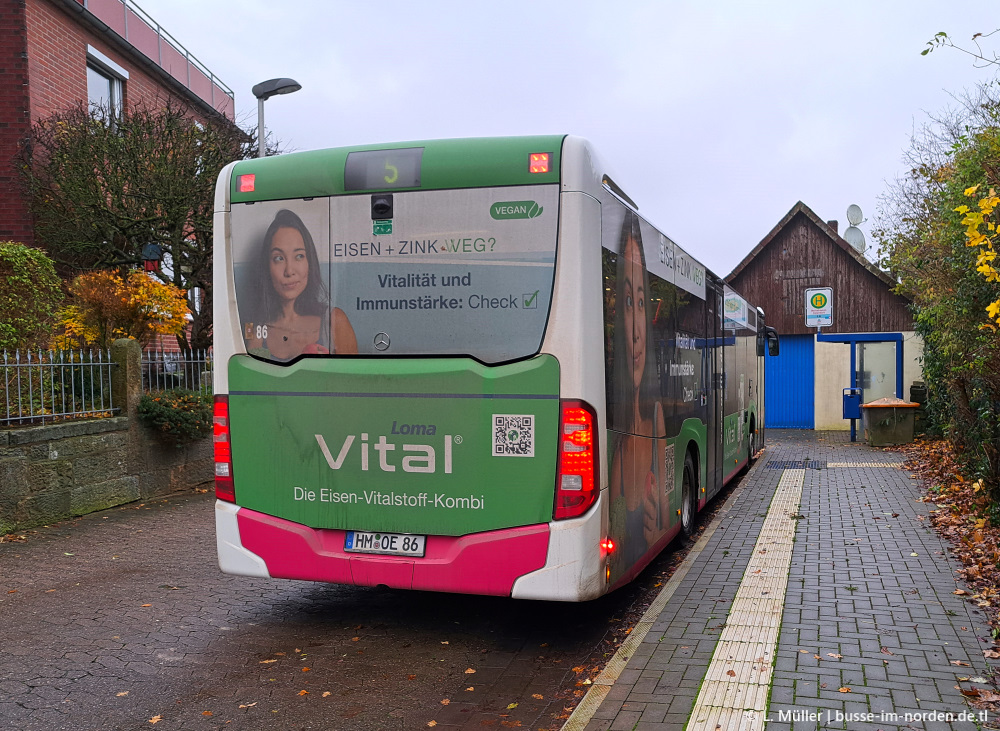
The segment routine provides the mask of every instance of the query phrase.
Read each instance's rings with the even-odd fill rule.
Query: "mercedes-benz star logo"
[[[390,344],[390,340],[388,336],[385,332],[380,332],[376,334],[374,341],[374,345],[377,350],[382,351],[386,350]]]

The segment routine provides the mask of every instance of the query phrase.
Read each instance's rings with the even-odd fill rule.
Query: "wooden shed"
[[[800,200],[726,278],[727,283],[764,311],[767,324],[777,329],[781,339],[781,356],[767,359],[765,400],[768,426],[790,428],[849,428],[850,423],[843,418],[843,389],[861,388],[863,404],[892,394],[901,397],[911,381],[918,378],[922,344],[914,332],[908,300],[892,291],[896,282],[839,235],[836,221],[825,222]],[[830,326],[819,329],[806,325],[806,289],[832,288],[833,318]]]

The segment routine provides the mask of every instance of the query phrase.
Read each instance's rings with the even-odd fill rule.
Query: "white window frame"
[[[86,63],[87,67],[92,69],[109,79],[111,95],[110,105],[112,114],[117,117],[121,112],[124,96],[124,84],[129,78],[129,72],[92,46],[88,45]]]

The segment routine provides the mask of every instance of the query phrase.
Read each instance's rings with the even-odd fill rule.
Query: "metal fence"
[[[111,370],[117,365],[111,360],[109,351],[68,350],[64,351],[18,351],[12,354],[3,350],[0,365],[0,426],[19,426],[51,423],[64,419],[113,415],[120,409],[111,402]]]
[[[187,354],[175,351],[143,350],[141,365],[144,392],[161,391],[176,388],[181,388],[210,393],[212,389],[212,358],[211,351],[203,350],[192,351]]]

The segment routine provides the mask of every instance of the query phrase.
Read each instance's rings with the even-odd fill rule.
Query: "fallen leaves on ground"
[[[996,702],[1000,701],[1000,693],[986,689],[972,688],[970,689],[961,689],[962,694],[966,697],[984,702]]]
[[[917,474],[927,491],[920,501],[931,504],[931,521],[938,533],[950,542],[953,553],[962,563],[959,575],[974,591],[958,588],[951,593],[974,600],[978,606],[990,610],[991,625],[996,626],[996,611],[1000,604],[1000,527],[989,525],[986,516],[990,501],[980,482],[968,480],[960,474],[957,458],[949,444],[943,440],[922,439],[898,449],[908,456],[904,467]]]
[[[972,591],[958,588],[951,593],[986,611],[989,624],[995,636],[1000,634],[998,615],[1000,608],[1000,526],[990,525],[986,517],[990,507],[989,498],[981,480],[971,480],[961,475],[958,457],[947,440],[920,438],[911,444],[893,449],[907,456],[903,467],[922,482],[925,493],[919,501],[929,505],[930,522],[941,537],[948,540],[952,553],[962,563],[956,574]],[[976,708],[994,711],[1000,710],[1000,694],[988,689],[973,688],[962,692]],[[1000,646],[983,652],[985,658],[1000,659]],[[963,661],[950,661],[954,666],[970,666]]]

